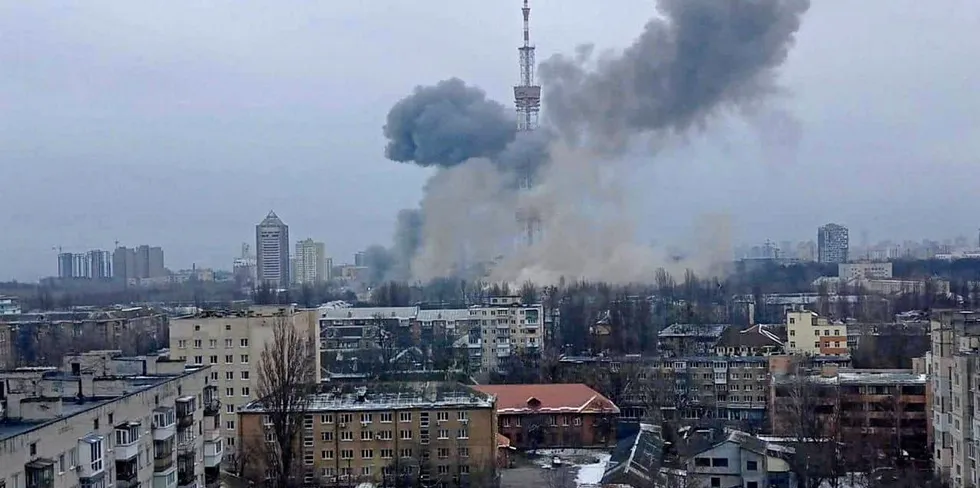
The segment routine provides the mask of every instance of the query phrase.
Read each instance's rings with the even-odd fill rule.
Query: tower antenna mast
[[[535,54],[535,48],[530,42],[529,23],[530,9],[528,0],[523,0],[523,45],[518,48],[521,74],[520,79],[520,84],[514,87],[515,102],[518,119],[518,131],[527,132],[537,129],[541,100],[541,86],[536,84],[534,78]],[[518,221],[523,225],[525,245],[531,246],[540,236],[541,228],[540,217],[534,208],[527,208],[519,210],[517,217]],[[526,191],[534,185],[534,174],[535,168],[531,161],[526,161],[523,173],[520,176],[520,187]]]

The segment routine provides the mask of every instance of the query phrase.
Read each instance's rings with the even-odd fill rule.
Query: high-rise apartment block
[[[115,351],[95,351],[80,355],[66,356],[63,368],[24,368],[0,372],[5,409],[0,439],[7,448],[0,452],[0,479],[10,487],[49,488],[94,487],[218,488],[222,440],[215,426],[215,402],[207,368],[185,369],[183,363],[156,356],[122,357]]]
[[[952,310],[933,310],[930,317],[931,337],[931,350],[926,356],[927,368],[931,389],[926,393],[930,395],[931,417],[931,437],[934,470],[951,478],[954,487],[978,486],[980,479],[980,470],[977,466],[980,437],[980,417],[975,411],[980,402],[980,312]]]
[[[842,263],[848,261],[849,247],[849,240],[847,227],[832,223],[819,227],[817,237],[818,257],[818,261],[824,263]]]
[[[327,260],[324,242],[317,242],[312,239],[307,239],[302,241],[298,241],[295,246],[295,263],[296,273],[294,277],[296,283],[303,284],[313,284],[325,282],[329,280],[329,272],[327,266]]]
[[[111,260],[114,279],[127,283],[149,279],[159,279],[167,277],[169,273],[165,267],[164,254],[162,247],[144,245],[133,248],[118,247],[113,251]]]
[[[289,234],[288,227],[274,212],[270,211],[266,218],[256,226],[256,263],[257,281],[280,288],[288,288],[291,283],[290,276]]]
[[[494,397],[463,385],[452,383],[425,382],[421,383],[378,383],[366,387],[338,386],[329,393],[316,394],[310,399],[297,444],[296,471],[303,476],[304,485],[339,486],[417,486],[464,486],[483,487],[496,485],[497,420]],[[239,411],[239,437],[249,451],[261,452],[275,435],[271,426],[272,420],[260,402],[253,402]],[[263,456],[257,456],[256,462],[246,465],[246,478],[264,478],[266,469]]]
[[[185,362],[190,367],[208,365],[212,382],[217,385],[223,407],[221,422],[223,436],[227,439],[226,456],[232,459],[236,451],[236,412],[240,407],[257,398],[258,382],[258,368],[265,345],[271,343],[277,322],[283,320],[292,325],[298,332],[314,338],[316,329],[316,310],[299,310],[291,307],[257,306],[247,310],[235,312],[209,311],[192,316],[176,318],[170,321],[170,351],[174,358]]]
[[[58,278],[71,278],[105,279],[111,276],[111,264],[109,261],[109,252],[101,250],[92,250],[85,253],[79,253],[61,252],[58,256]]]

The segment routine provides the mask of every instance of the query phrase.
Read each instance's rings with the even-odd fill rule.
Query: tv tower
[[[541,86],[534,83],[535,47],[530,44],[529,25],[530,8],[527,0],[524,0],[522,9],[523,19],[523,45],[518,48],[519,53],[521,74],[520,84],[514,87],[515,102],[518,118],[518,131],[534,131],[537,127],[541,101]],[[518,211],[517,220],[523,224],[525,235],[525,245],[532,245],[541,231],[540,217],[534,209],[526,208]],[[520,182],[521,189],[528,190],[533,186],[534,168],[529,162],[525,166]]]

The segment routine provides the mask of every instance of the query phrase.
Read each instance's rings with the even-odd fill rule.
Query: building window
[[[450,434],[450,433],[449,429],[439,429],[438,434],[438,439],[448,439]]]
[[[379,436],[380,440],[392,440],[393,436],[391,430],[383,430],[379,432]]]
[[[225,330],[228,331],[232,330],[231,329],[231,325],[230,324],[226,324],[225,326]]]
[[[233,404],[226,404],[226,412],[229,413],[235,413],[235,405]]]
[[[225,377],[226,375],[226,380],[233,380],[234,378],[234,372],[230,371],[226,371]]]
[[[333,440],[333,432],[327,431],[323,431],[325,432],[321,432],[321,439],[322,441],[326,441],[328,442]]]
[[[250,388],[248,387],[242,387],[241,390],[241,395],[245,397],[248,397],[250,394]]]
[[[405,440],[411,440],[412,438],[412,431],[410,430],[404,430],[400,431],[400,439]]]
[[[248,339],[246,338],[242,338],[241,340],[240,338],[240,343],[241,347],[245,348],[248,347],[249,343]]]
[[[711,458],[712,466],[713,467],[728,467],[729,463],[727,458]]]
[[[710,484],[711,488],[720,488],[721,486],[721,479],[717,477],[711,477],[710,480]]]
[[[185,340],[178,340],[178,348],[183,349],[185,349],[187,341]]]
[[[445,465],[439,465],[438,468],[438,474],[443,475],[448,474],[449,470],[449,466]]]
[[[449,412],[439,411],[441,412],[437,412],[437,421],[448,421],[449,417]]]
[[[225,355],[225,363],[228,364],[232,364],[233,362],[233,355]]]
[[[468,430],[465,428],[463,428],[458,430],[458,434],[457,438],[460,439],[468,439]]]
[[[304,465],[313,465],[314,463],[314,456],[312,452],[311,452],[304,454]]]
[[[447,448],[438,448],[437,451],[437,457],[440,459],[445,459],[449,457],[449,449]]]
[[[361,456],[364,459],[373,459],[374,455],[373,450],[371,449],[362,449]]]
[[[196,349],[200,349],[202,346],[202,340],[198,339],[194,340],[194,348]]]
[[[372,472],[372,467],[370,466],[362,466],[361,472],[362,476],[371,476]]]
[[[758,465],[757,461],[752,460],[748,460],[746,464],[746,469],[749,471],[757,471],[758,469]]]
[[[391,423],[392,421],[392,414],[390,413],[381,413],[380,416],[380,422],[383,423]]]
[[[458,451],[458,456],[461,458],[465,458],[469,457],[469,451],[468,447],[459,447],[457,451]]]
[[[332,424],[333,422],[333,415],[331,414],[321,414],[320,417],[320,423],[323,424]]]
[[[233,340],[229,338],[228,338],[226,339],[225,340],[225,348],[232,348],[233,346]]]
[[[209,357],[209,364],[217,364],[218,362],[218,356],[216,355],[212,355],[210,356]]]
[[[226,428],[229,429],[234,429],[235,427],[235,423],[233,420],[230,420],[226,421]]]
[[[245,355],[241,355],[241,363],[246,364],[250,363],[249,362],[249,357],[246,353]]]
[[[790,330],[789,332],[789,336],[795,336],[795,328],[794,330]]]
[[[199,365],[203,364],[203,356],[194,356],[194,364]]]
[[[394,457],[394,450],[392,449],[381,449],[380,452],[380,458],[385,459],[390,459]]]
[[[466,411],[460,411],[457,413],[457,417],[459,421],[464,421],[462,422],[468,421],[469,417],[468,416],[468,412]]]
[[[341,459],[353,459],[354,455],[354,451],[351,449],[343,449],[345,450],[341,450],[341,454],[340,455]]]
[[[213,349],[217,347],[217,340],[215,339],[210,339],[209,342],[209,348]]]
[[[240,375],[242,380],[249,380],[250,378],[250,372],[248,371],[241,371],[241,375]]]
[[[226,396],[234,396],[234,388],[230,387],[226,388]]]
[[[372,423],[373,419],[373,417],[371,413],[362,413],[360,416],[360,420],[361,424]]]
[[[403,448],[401,451],[401,457],[406,458],[411,458],[413,454],[413,452],[411,448]]]
[[[340,440],[343,441],[353,441],[353,433],[350,431],[343,431],[341,432],[340,433]]]
[[[361,440],[364,441],[369,441],[373,440],[373,434],[371,430],[362,430],[361,433]]]
[[[334,451],[332,450],[322,450],[321,453],[321,458],[324,460],[330,460],[334,458]]]
[[[400,422],[411,422],[412,420],[412,413],[410,412],[400,412],[399,417]]]

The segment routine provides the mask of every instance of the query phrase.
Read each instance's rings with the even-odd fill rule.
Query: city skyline
[[[56,273],[52,245],[72,250],[111,249],[113,240],[157,243],[179,267],[199,266],[225,268],[239,241],[249,241],[254,216],[276,207],[302,235],[325,236],[332,229],[350,229],[343,239],[325,240],[334,256],[349,256],[371,244],[389,245],[397,210],[417,204],[423,183],[433,171],[383,161],[380,128],[389,107],[411,87],[455,76],[475,81],[497,100],[510,100],[515,74],[514,46],[520,29],[516,2],[495,4],[466,0],[438,6],[397,3],[383,13],[355,3],[334,7],[300,4],[260,15],[245,8],[236,18],[220,5],[198,12],[200,21],[212,26],[213,42],[205,49],[184,16],[143,6],[92,2],[70,15],[32,2],[14,5],[0,23],[14,41],[0,49],[0,62],[21,68],[0,73],[0,92],[11,130],[0,132],[8,186],[0,197],[3,208],[21,209],[42,188],[72,205],[36,203],[29,214],[9,212],[0,217],[0,226],[20,230],[0,237],[0,278],[29,281]],[[630,215],[640,224],[637,241],[683,245],[697,216],[725,211],[731,213],[736,242],[808,238],[814,228],[830,220],[845,223],[853,232],[899,240],[973,233],[969,182],[980,177],[972,118],[980,104],[964,82],[980,75],[976,64],[949,61],[976,58],[977,43],[957,42],[973,35],[969,21],[980,8],[975,2],[953,1],[958,16],[940,15],[919,2],[899,0],[869,15],[855,15],[852,8],[825,2],[812,4],[780,76],[787,93],[779,101],[787,116],[770,121],[787,140],[773,142],[736,122],[719,124],[684,143],[667,144],[652,166],[629,160],[619,167],[640,191],[628,195]],[[539,60],[593,40],[599,49],[626,47],[656,7],[647,1],[628,0],[618,9],[597,9],[588,2],[543,0],[534,4],[534,36]],[[367,63],[327,32],[347,38],[371,38],[366,48],[377,62]],[[488,21],[476,26],[436,25],[436,13],[463,18],[478,13]],[[88,45],[92,56],[73,56],[66,47]],[[291,161],[280,170],[268,172],[269,161]],[[351,68],[344,78],[334,74],[336,64]],[[432,42],[434,31],[455,42]],[[320,18],[315,28],[296,19]],[[93,193],[86,190],[97,185],[114,191]],[[311,66],[310,55],[325,61]],[[322,191],[328,174],[331,191]],[[134,178],[144,171],[155,178]],[[160,71],[150,77],[146,65]]]

